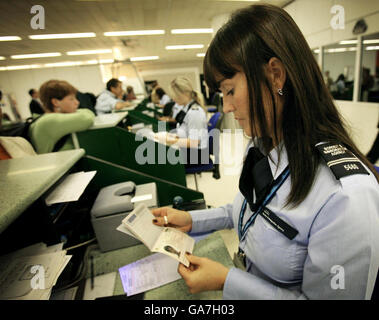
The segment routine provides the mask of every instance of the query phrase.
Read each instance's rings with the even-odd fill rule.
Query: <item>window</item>
[[[374,102],[379,102],[379,33],[377,33],[372,35],[363,37],[362,64],[360,84],[360,90],[359,101]]]
[[[357,39],[349,39],[323,47],[323,73],[326,84],[335,100],[353,100],[354,73],[357,42]]]

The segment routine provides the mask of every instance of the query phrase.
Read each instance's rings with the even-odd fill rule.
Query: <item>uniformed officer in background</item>
[[[153,209],[158,225],[163,225],[166,217],[169,226],[195,233],[228,228],[235,228],[240,240],[238,253],[235,257],[236,266],[230,269],[205,257],[189,255],[190,267],[180,264],[178,270],[192,293],[210,290],[223,290],[224,299],[370,299],[372,294],[379,267],[379,175],[350,138],[325,84],[320,70],[304,37],[288,13],[279,7],[267,5],[253,5],[236,12],[214,37],[204,60],[205,79],[210,89],[222,91],[224,99],[224,113],[232,112],[246,134],[252,138],[247,150],[239,183],[239,191],[233,203],[214,209],[187,212],[168,208]]]
[[[206,112],[203,107],[204,104],[202,94],[194,90],[190,80],[185,77],[176,77],[170,84],[169,90],[171,97],[178,106],[184,106],[177,114],[175,118],[177,125],[176,129],[171,132],[175,135],[173,139],[165,141],[169,144],[175,144],[182,148],[182,153],[184,157],[185,166],[188,167],[200,164],[208,163],[209,159],[208,139],[207,118]]]

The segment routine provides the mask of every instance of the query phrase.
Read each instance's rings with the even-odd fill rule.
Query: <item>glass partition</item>
[[[379,33],[363,37],[362,64],[361,69],[360,90],[359,101],[372,102],[379,102]]]
[[[333,44],[324,47],[323,52],[323,73],[325,81],[335,100],[353,100],[354,73],[357,41],[356,39],[349,39]]]

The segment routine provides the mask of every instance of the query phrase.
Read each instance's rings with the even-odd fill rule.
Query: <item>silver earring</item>
[[[280,96],[283,96],[283,92],[282,89],[279,88],[277,91]]]

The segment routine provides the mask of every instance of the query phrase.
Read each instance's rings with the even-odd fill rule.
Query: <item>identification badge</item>
[[[278,231],[285,235],[288,239],[292,240],[298,233],[298,231],[280,218],[270,210],[268,208],[264,208],[262,212],[261,211],[261,216],[268,222]]]
[[[235,266],[236,267],[244,271],[246,271],[246,254],[241,251],[240,250],[237,254],[235,251],[234,255],[233,262]]]

